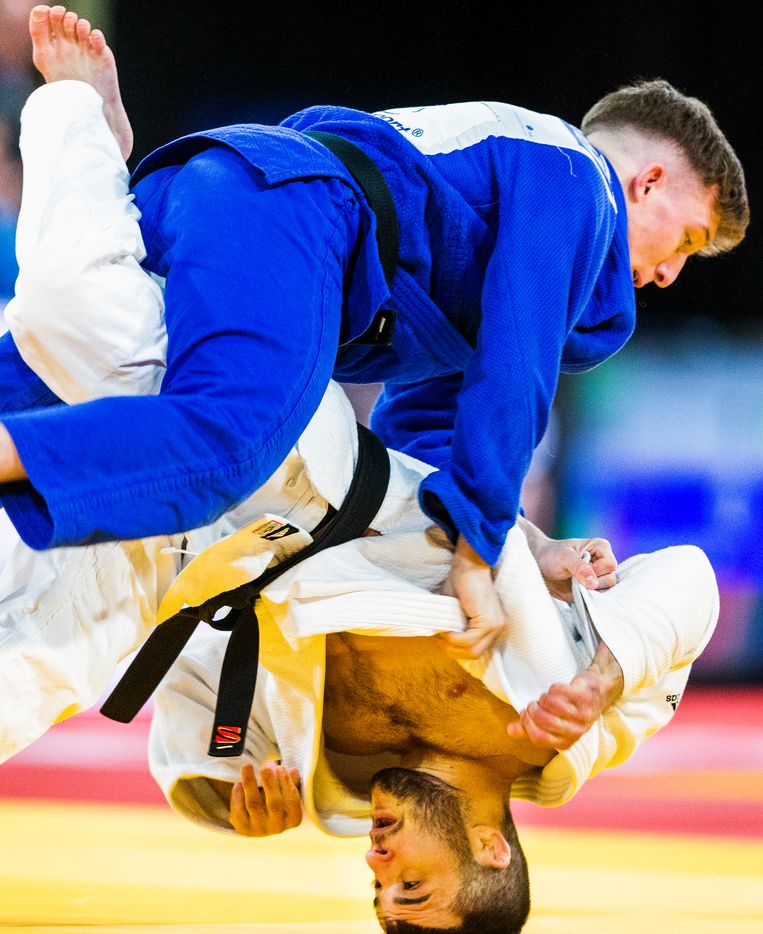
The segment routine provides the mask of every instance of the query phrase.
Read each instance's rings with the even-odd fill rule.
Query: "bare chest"
[[[518,716],[513,708],[496,697],[452,659],[446,656],[434,638],[377,638],[340,633],[328,638],[323,720],[324,739],[329,748],[351,755],[369,755],[387,751],[403,753],[415,745],[463,756],[479,758],[522,754],[523,760],[537,764],[533,759],[548,759],[545,754],[509,739],[505,727]]]

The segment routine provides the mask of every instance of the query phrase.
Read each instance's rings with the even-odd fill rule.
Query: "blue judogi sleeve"
[[[412,384],[385,383],[372,412],[370,425],[388,446],[418,459],[438,469],[444,468],[450,460],[451,448],[458,394],[463,384],[463,374],[457,373]]]
[[[420,495],[422,508],[454,538],[460,533],[488,563],[495,565],[507,533],[516,520],[522,485],[535,449],[544,434],[561,369],[588,369],[620,348],[633,329],[633,291],[623,237],[613,238],[615,214],[594,164],[584,156],[561,159],[552,151],[542,165],[535,148],[526,148],[532,165],[512,164],[512,172],[495,170],[501,205],[496,242],[486,270],[482,294],[482,319],[475,352],[467,363],[459,391],[454,380],[431,380],[418,385],[393,389],[382,396],[374,421],[391,447],[400,447],[441,468],[423,480]],[[569,185],[571,173],[580,183]]]

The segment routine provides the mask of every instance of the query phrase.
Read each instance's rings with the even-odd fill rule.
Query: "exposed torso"
[[[403,753],[416,746],[467,757],[504,759],[509,767],[520,762],[530,766],[546,765],[552,755],[527,743],[511,740],[506,733],[506,725],[517,718],[516,710],[500,700],[444,653],[439,640],[432,638],[381,638],[340,633],[328,636],[323,719],[324,738],[327,748],[350,755],[371,755],[386,751]]]

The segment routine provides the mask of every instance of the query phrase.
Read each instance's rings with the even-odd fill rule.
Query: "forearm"
[[[517,524],[525,534],[531,552],[537,561],[537,556],[541,549],[551,541],[549,537],[528,519],[521,514],[517,516]]]
[[[539,748],[561,750],[569,749],[617,702],[623,692],[624,684],[623,672],[607,646],[602,641],[590,666],[578,675],[568,684],[554,683],[537,700],[530,703],[520,714],[519,719],[508,726],[508,735],[515,739],[528,739]]]
[[[594,672],[601,677],[602,713],[612,706],[622,694],[624,682],[622,669],[607,645],[602,641],[588,670]],[[520,515],[517,520],[517,525],[525,532],[530,550],[536,560],[543,555],[544,549],[553,544],[558,544],[525,517]]]
[[[622,695],[624,687],[624,680],[622,668],[606,644],[601,641],[593,661],[587,670],[596,673],[600,679],[601,713],[605,713]]]

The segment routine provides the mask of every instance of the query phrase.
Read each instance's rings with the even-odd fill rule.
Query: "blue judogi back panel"
[[[453,535],[461,533],[492,564],[517,514],[520,488],[531,457],[545,430],[560,370],[579,371],[595,366],[623,346],[635,324],[623,194],[611,168],[576,129],[555,118],[500,104],[479,102],[372,114],[336,107],[309,107],[275,128],[249,125],[220,128],[173,142],[148,156],[132,179],[147,251],[145,267],[167,278],[168,373],[160,397],[110,400],[5,419],[34,485],[35,496],[21,484],[5,500],[14,521],[34,547],[182,530],[209,522],[261,484],[275,469],[314,412],[328,379],[386,384],[371,422],[386,443],[438,466],[422,485],[422,506]],[[375,220],[356,184],[336,157],[298,131],[311,129],[344,135],[374,158],[389,185],[400,220],[399,270],[388,289],[376,251]],[[342,347],[365,330],[379,307],[394,307],[399,316],[390,347]],[[131,440],[120,447],[114,425]]]

